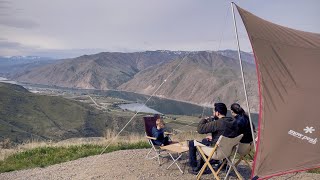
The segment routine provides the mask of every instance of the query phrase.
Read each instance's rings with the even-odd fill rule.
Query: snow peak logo
[[[290,130],[289,129],[288,134],[300,139],[307,141],[312,144],[316,144],[317,142],[317,138],[312,138],[297,132],[292,130]],[[315,130],[313,127],[308,127],[308,126],[302,130],[307,134],[308,133],[312,134]]]
[[[308,127],[308,126],[304,129],[305,133],[311,133],[316,130],[312,127]]]

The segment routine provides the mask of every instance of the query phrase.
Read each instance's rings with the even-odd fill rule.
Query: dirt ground
[[[187,158],[187,153],[182,156],[182,160],[178,163],[184,171],[184,175],[178,170],[177,166],[173,165],[168,169],[166,169],[172,161],[169,156],[161,159],[162,164],[160,167],[155,159],[150,160],[145,158],[148,150],[143,150],[128,150],[118,151],[106,154],[88,157],[43,168],[38,168],[4,173],[0,174],[0,179],[16,180],[29,179],[41,180],[46,179],[89,179],[93,180],[102,179],[136,179],[169,180],[191,180],[196,179],[196,176],[188,173]],[[283,180],[288,179],[293,180],[297,179],[302,180],[313,180],[320,179],[320,174],[302,173],[292,174],[272,179],[279,179]],[[238,170],[245,179],[249,179],[251,171],[246,165],[239,165]],[[214,179],[212,174],[203,175],[203,180]],[[235,173],[231,173],[230,179],[236,179]],[[219,176],[224,177],[224,172]]]

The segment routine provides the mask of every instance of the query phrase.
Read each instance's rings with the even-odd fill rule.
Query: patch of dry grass
[[[40,141],[36,139],[30,140],[18,145],[7,148],[0,148],[0,160],[3,160],[9,156],[13,154],[21,152],[32,149],[43,147],[64,147],[84,145],[93,145],[106,146],[110,143],[110,145],[114,145],[120,143],[137,143],[143,141],[147,141],[144,135],[132,133],[132,134],[125,136],[120,136],[116,137],[117,131],[107,129],[104,134],[104,137],[95,137],[77,138],[73,138],[65,140],[59,142],[47,141]],[[192,140],[194,139],[199,140],[203,139],[206,135],[201,135],[194,131],[190,131],[188,132],[181,132],[171,136],[171,140],[182,142],[188,140]]]
[[[8,146],[6,145],[11,143],[6,140],[5,145],[7,146],[1,146],[0,149],[0,160],[3,160],[9,156],[16,153],[21,152],[32,149],[43,147],[65,147],[83,145],[92,145],[107,146],[110,142],[112,146],[113,145],[120,143],[135,143],[143,141],[146,141],[146,139],[143,135],[135,134],[134,133],[126,136],[122,136],[116,137],[117,132],[116,132],[112,130],[106,130],[104,134],[104,137],[95,137],[77,138],[73,138],[65,140],[59,142],[47,141],[40,141],[36,139],[30,140],[23,143],[15,146],[11,145],[12,146]]]

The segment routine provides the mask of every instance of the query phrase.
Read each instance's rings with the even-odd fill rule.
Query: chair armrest
[[[156,138],[148,136],[146,136],[147,139],[156,140]]]

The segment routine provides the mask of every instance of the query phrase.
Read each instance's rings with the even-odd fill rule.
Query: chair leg
[[[234,165],[232,164],[230,168],[232,168],[235,172],[237,176],[240,180],[244,179],[243,178]]]
[[[207,166],[209,167],[209,168],[212,172],[216,180],[220,180],[219,176],[218,178],[218,173],[215,171],[214,170],[210,163],[209,159],[204,158],[206,162],[205,163],[198,174],[197,175],[197,180],[199,180],[204,172]]]
[[[149,159],[149,155],[153,149],[151,147],[145,158]]]
[[[218,176],[219,172],[214,171],[213,166],[212,168],[211,164],[208,165],[209,168],[212,172],[214,176],[217,180],[221,180],[220,179]]]
[[[230,161],[227,157],[226,160],[228,163],[228,164],[230,167],[226,175],[225,179],[226,179],[231,171],[230,172],[231,169],[234,170],[237,176],[240,180],[244,179],[243,178],[239,172],[238,171],[234,164],[233,165],[232,161]]]
[[[251,166],[247,160],[244,160],[247,165],[248,165],[251,170],[252,170]]]
[[[228,158],[232,156],[230,155],[229,157],[225,155],[223,151],[221,151],[223,154],[225,158],[225,161],[227,161],[227,163],[230,167],[227,172],[226,177],[225,175],[225,179],[227,179],[231,169],[232,168],[235,172],[237,176],[240,180],[244,179],[243,178],[234,165],[234,161],[236,156],[236,154],[238,150],[239,145],[237,145],[235,150],[234,153],[232,160],[232,161]]]
[[[197,175],[197,180],[199,180],[203,173],[207,165],[206,162],[202,167],[198,174]]]
[[[158,154],[158,153],[154,146],[152,144],[152,146],[149,151],[147,155],[146,156],[147,159],[153,159],[157,157],[157,155],[155,156],[151,157],[149,157],[150,154],[153,150],[156,154]]]
[[[207,166],[208,166],[210,170],[211,170],[215,178],[215,179],[220,180],[219,176],[218,178],[218,173],[220,172],[216,171],[218,172],[214,171],[214,170],[210,163],[210,160],[213,154],[213,152],[207,159],[202,149],[200,148],[198,148],[198,150],[200,153],[202,157],[205,162],[205,163],[198,174],[197,175],[197,180],[199,180]]]
[[[152,147],[150,149],[145,158],[148,159],[152,159],[157,158],[159,165],[160,166],[161,166],[160,155],[160,150],[157,150],[153,144],[149,142]],[[155,156],[151,157],[149,157],[149,156],[152,151],[153,151],[157,154]]]
[[[226,160],[223,160],[223,162],[217,171],[218,174],[222,169],[225,164],[226,164]]]
[[[237,162],[236,161],[235,166],[238,166],[241,161],[242,159],[243,161],[243,156],[241,156]]]
[[[244,156],[241,156],[237,162],[235,163],[235,167],[237,167],[242,160],[248,165],[251,170],[252,170],[251,166],[248,161],[244,159]]]
[[[160,157],[160,150],[157,152],[156,150],[157,155],[157,159],[158,159],[159,166],[161,166]]]
[[[235,171],[235,172],[239,179],[242,179],[242,177],[236,168],[239,164],[241,161],[241,160],[245,161],[245,162],[249,167],[252,171],[250,164],[244,159],[244,156],[241,156],[237,162],[232,166],[230,168],[230,169],[229,169],[227,174],[228,174],[232,171],[230,171],[231,169]]]

